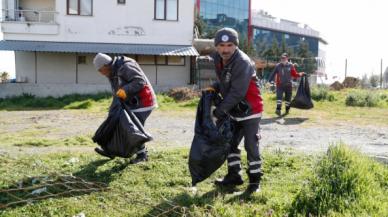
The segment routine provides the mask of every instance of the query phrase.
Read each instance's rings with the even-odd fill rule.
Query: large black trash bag
[[[218,120],[216,124],[212,121],[211,107],[217,95],[211,92],[203,92],[197,108],[197,111],[195,125],[195,134],[192,143],[189,156],[189,169],[191,174],[193,186],[209,177],[215,171],[222,166],[226,159],[230,149],[230,142],[232,138],[232,127],[229,116],[222,120]]]
[[[94,137],[92,138],[94,142],[98,144],[103,147],[104,147],[108,144],[112,137],[115,130],[120,119],[120,111],[122,108],[122,106],[119,100],[115,97],[112,101],[109,111],[108,116],[106,119],[100,126],[95,133]]]
[[[309,109],[313,108],[313,103],[311,99],[311,94],[309,85],[308,80],[306,77],[307,76],[302,76],[301,78],[297,92],[294,98],[291,102],[291,107],[302,109]]]
[[[97,130],[94,137],[93,136],[93,141],[100,145],[108,154],[121,157],[128,158],[130,157],[140,149],[141,145],[147,142],[152,140],[152,138],[144,129],[142,125],[135,115],[131,112],[127,106],[117,98],[115,97],[110,108],[108,117]]]

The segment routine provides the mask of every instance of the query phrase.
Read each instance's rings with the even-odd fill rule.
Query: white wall
[[[16,74],[16,78],[18,81],[22,81],[30,83],[35,83],[35,53],[33,52],[15,52],[15,60],[20,64],[16,64],[15,67]]]
[[[98,72],[97,72],[92,63],[95,54],[56,53],[52,52],[36,52],[36,61],[37,65],[35,66],[35,53],[33,52],[15,52],[16,54],[16,77],[28,78],[28,83],[35,83],[35,67],[37,72],[37,84],[81,84],[90,85],[94,84],[99,85],[109,84],[108,80]],[[190,57],[186,57],[185,64],[184,66],[140,65],[152,85],[163,90],[174,87],[187,86],[190,81]],[[80,64],[76,65],[77,59],[77,55],[82,55],[86,56],[86,64]]]
[[[37,83],[53,83],[70,84],[74,84],[76,80],[76,64],[75,66],[76,60],[74,54],[60,53],[59,54],[55,53],[50,53],[39,52],[37,55]]]
[[[93,61],[94,55],[90,54],[77,54],[81,56],[86,56],[86,64],[78,64],[78,84],[109,84],[109,82],[106,77],[102,75],[94,68]]]
[[[194,1],[186,0],[179,0],[179,21],[164,21],[154,20],[154,0],[140,1],[126,1],[126,5],[118,5],[117,1],[93,0],[93,16],[84,16],[66,15],[66,1],[56,1],[56,11],[60,13],[57,16],[57,22],[59,25],[59,34],[53,35],[31,34],[26,30],[26,34],[10,33],[5,33],[3,37],[7,40],[21,40],[54,41],[77,42],[94,42],[117,43],[152,44],[164,44],[191,45],[193,36],[194,10]],[[32,0],[23,0],[25,4],[29,1],[28,5],[35,4]],[[134,35],[135,29],[142,33],[140,35]],[[27,29],[31,27],[26,25]]]

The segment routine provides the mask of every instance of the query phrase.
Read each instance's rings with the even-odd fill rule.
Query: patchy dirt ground
[[[343,142],[356,148],[369,155],[388,161],[388,125],[379,127],[371,125],[358,126],[357,123],[347,122],[336,122],[314,123],[305,118],[301,117],[290,116],[283,118],[268,118],[264,117],[261,122],[262,139],[260,143],[262,149],[290,149],[298,151],[313,153],[326,150],[327,146],[332,143]],[[49,110],[45,111],[0,111],[0,134],[10,134],[23,136],[23,132],[30,130],[34,133],[37,138],[56,139],[68,138],[81,135],[85,135],[89,136],[93,134],[105,117],[105,113],[71,110]],[[149,144],[149,148],[186,147],[190,147],[193,136],[194,120],[195,112],[172,112],[154,111],[146,123],[146,128],[153,136],[155,140]],[[0,140],[0,154],[32,153],[45,151],[76,150],[92,151],[92,147],[11,147],[2,145]]]

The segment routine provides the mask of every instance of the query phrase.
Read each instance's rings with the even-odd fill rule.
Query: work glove
[[[124,89],[120,88],[116,93],[116,96],[120,98],[121,100],[125,100],[127,97],[127,95]]]
[[[226,117],[226,113],[221,110],[218,108],[217,108],[213,110],[213,115],[216,119],[217,117],[217,120],[220,120]]]
[[[215,92],[215,89],[212,87],[208,87],[204,89],[203,90],[203,91],[208,92]]]

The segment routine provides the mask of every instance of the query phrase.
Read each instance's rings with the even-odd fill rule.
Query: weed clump
[[[380,100],[378,95],[376,93],[369,91],[352,91],[346,96],[345,103],[348,106],[367,107],[374,107],[378,106]]]
[[[291,206],[292,207],[290,212],[291,216],[298,216],[300,215],[307,216],[311,215],[318,216],[346,215],[357,216],[370,213],[378,213],[378,216],[387,216],[387,210],[383,207],[387,207],[388,203],[382,199],[388,190],[386,184],[388,172],[382,168],[383,166],[365,157],[344,145],[337,145],[329,147],[327,154],[318,162],[313,175],[295,198]]]
[[[313,100],[318,101],[330,101],[330,102],[335,100],[335,96],[331,93],[329,92],[328,88],[324,87],[316,87],[318,88],[313,88],[312,91],[311,96]]]
[[[167,95],[172,98],[176,101],[178,102],[182,101],[186,101],[191,100],[198,97],[199,96],[199,92],[189,88],[185,87],[178,87],[180,88],[176,88],[170,89],[167,93]]]

